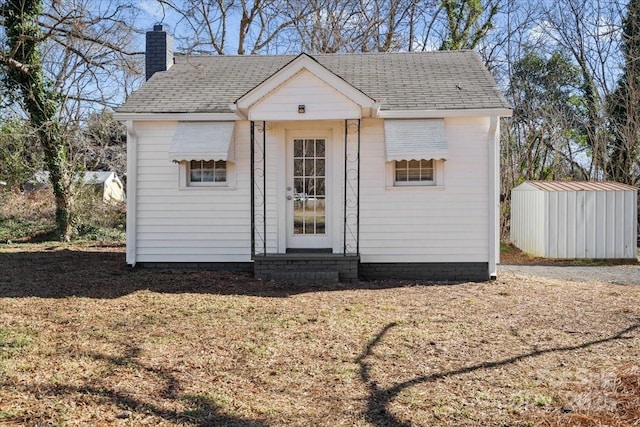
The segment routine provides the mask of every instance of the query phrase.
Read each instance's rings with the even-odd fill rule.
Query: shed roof
[[[115,172],[111,171],[84,171],[83,182],[86,184],[103,184],[108,180],[116,177]]]
[[[568,182],[554,181],[527,181],[514,189],[523,186],[531,186],[539,190],[549,192],[574,191],[637,191],[637,188],[626,184],[615,182],[605,181],[601,182],[587,181],[572,181]]]
[[[81,180],[85,184],[104,184],[108,180],[117,177],[114,171],[86,171],[80,175],[80,173],[76,174],[76,179]],[[37,171],[34,175],[34,181],[38,183],[44,184],[48,183],[50,174],[48,171]]]
[[[342,54],[319,54],[311,56],[320,64],[380,104],[382,110],[455,110],[478,109],[510,109],[509,105],[496,86],[495,82],[476,52],[470,51],[438,51],[433,52]],[[197,56],[177,56],[175,64],[168,71],[157,73],[127,99],[124,105],[119,108],[118,113],[229,113],[231,104],[297,57],[292,55],[214,56],[201,55]]]

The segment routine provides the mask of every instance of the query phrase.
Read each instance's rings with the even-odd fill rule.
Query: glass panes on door
[[[311,235],[326,234],[326,174],[325,139],[293,139],[293,187],[294,191],[293,202],[293,234]]]

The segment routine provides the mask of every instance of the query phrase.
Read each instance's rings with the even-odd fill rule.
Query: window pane
[[[430,160],[422,160],[421,163],[422,170],[421,175],[421,179],[426,181],[430,181],[433,180],[433,161],[432,159]]]
[[[305,214],[309,215],[313,215],[315,207],[315,200],[312,198],[307,197],[302,203],[305,213]]]
[[[315,143],[314,145],[315,140],[311,139],[307,139],[309,140],[305,140],[305,146],[304,155],[307,157],[314,157],[315,149]]]
[[[310,177],[315,175],[314,159],[306,159],[305,162],[305,166],[304,175]]]
[[[316,185],[315,194],[320,196],[324,196],[326,195],[325,184],[325,178],[317,178],[316,181]]]
[[[299,139],[295,139],[294,142],[294,157],[302,157],[303,153],[303,140]]]
[[[226,182],[226,169],[216,169],[215,172],[215,182]]]
[[[420,181],[421,176],[419,168],[410,168],[408,171],[407,181]]]
[[[314,196],[315,194],[315,178],[306,178],[305,181],[305,193],[309,196]]]
[[[399,182],[407,181],[408,179],[407,169],[397,169],[396,172],[396,181],[401,181]]]
[[[303,168],[304,160],[302,159],[294,159],[294,176],[303,176],[304,171]]]
[[[303,234],[304,232],[303,217],[304,219],[303,214],[301,209],[294,209],[294,234]]]
[[[325,140],[323,139],[318,139],[320,140],[316,140],[316,157],[325,157]]]
[[[202,171],[199,169],[192,169],[190,173],[190,181],[193,182],[201,182],[202,176]]]
[[[304,180],[301,178],[295,178],[294,181],[294,190],[296,194],[299,194],[304,192]]]
[[[214,180],[214,173],[213,169],[204,169],[206,170],[202,170],[202,182],[213,182]]]
[[[315,234],[315,216],[311,213],[307,213],[307,214],[304,218],[304,234]]]

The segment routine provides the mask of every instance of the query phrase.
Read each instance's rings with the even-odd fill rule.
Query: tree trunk
[[[58,237],[63,240],[71,240],[73,229],[73,198],[71,194],[71,173],[67,156],[67,147],[61,129],[58,115],[61,107],[61,98],[51,88],[51,84],[45,76],[41,59],[42,32],[39,25],[38,18],[43,9],[43,0],[25,0],[21,1],[8,1],[1,10],[5,20],[4,25],[6,29],[8,51],[14,55],[9,58],[5,56],[0,57],[8,69],[7,75],[9,85],[20,93],[22,103],[32,125],[36,130],[39,141],[43,149],[56,204],[56,221]]]
[[[39,137],[45,153],[45,162],[50,175],[49,178],[54,196],[56,208],[55,212],[56,228],[57,237],[61,240],[68,241],[73,237],[74,231],[73,227],[74,221],[74,200],[71,189],[71,185],[72,177],[66,161],[66,148],[64,140],[61,136],[59,131],[52,130],[54,132],[38,132]],[[49,127],[58,128],[50,123],[48,127],[45,123],[45,129]]]

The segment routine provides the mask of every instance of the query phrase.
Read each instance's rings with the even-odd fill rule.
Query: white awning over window
[[[178,123],[172,143],[169,149],[169,159],[177,162],[182,161],[201,160],[205,161],[214,160],[234,161],[234,122],[230,121],[226,122],[178,122]]]
[[[384,123],[386,154],[386,160],[390,161],[432,159],[448,159],[448,148],[445,131],[445,126],[444,119],[414,119],[394,120],[386,119]]]

